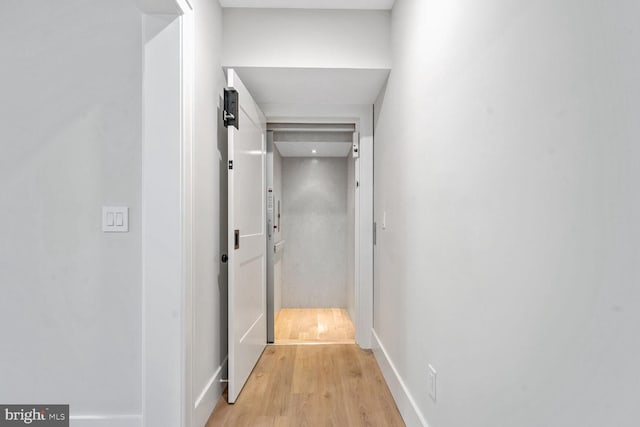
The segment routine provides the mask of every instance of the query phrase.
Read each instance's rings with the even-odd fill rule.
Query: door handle
[[[223,263],[227,263],[228,259],[228,255],[226,254],[222,254],[221,258],[221,262]]]

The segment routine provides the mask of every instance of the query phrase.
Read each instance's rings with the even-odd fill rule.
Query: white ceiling
[[[283,8],[306,9],[346,9],[363,10],[367,9],[386,10],[390,10],[393,6],[395,0],[220,0],[221,7],[238,8]]]
[[[304,104],[308,105],[327,104],[337,104],[360,105],[373,104],[384,84],[390,70],[378,69],[338,69],[316,68],[275,68],[253,67],[236,67],[235,70],[258,104]]]
[[[337,142],[320,142],[298,141],[276,141],[275,144],[282,157],[346,157],[350,152],[352,145],[351,143]],[[312,152],[316,149],[316,153]]]

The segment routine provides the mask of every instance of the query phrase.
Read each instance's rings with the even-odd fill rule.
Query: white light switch
[[[102,207],[102,232],[128,232],[129,230],[128,224],[129,208],[127,207]]]

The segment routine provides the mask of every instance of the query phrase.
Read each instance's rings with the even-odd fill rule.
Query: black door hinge
[[[229,170],[233,170],[233,160],[229,160],[228,163],[228,168]]]

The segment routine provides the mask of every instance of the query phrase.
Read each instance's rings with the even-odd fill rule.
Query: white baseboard
[[[221,382],[222,376],[226,371],[228,359],[226,356],[224,360],[207,383],[197,398],[194,404],[194,411],[192,419],[194,427],[200,427],[205,425],[217,403],[224,389],[224,385]]]
[[[88,414],[80,415],[81,414],[75,415],[71,412],[70,417],[70,427],[142,427],[142,414],[109,415]]]
[[[415,402],[405,383],[390,358],[384,346],[374,330],[372,330],[373,344],[373,351],[379,366],[392,394],[398,408],[404,420],[407,427],[429,427],[427,421]]]

